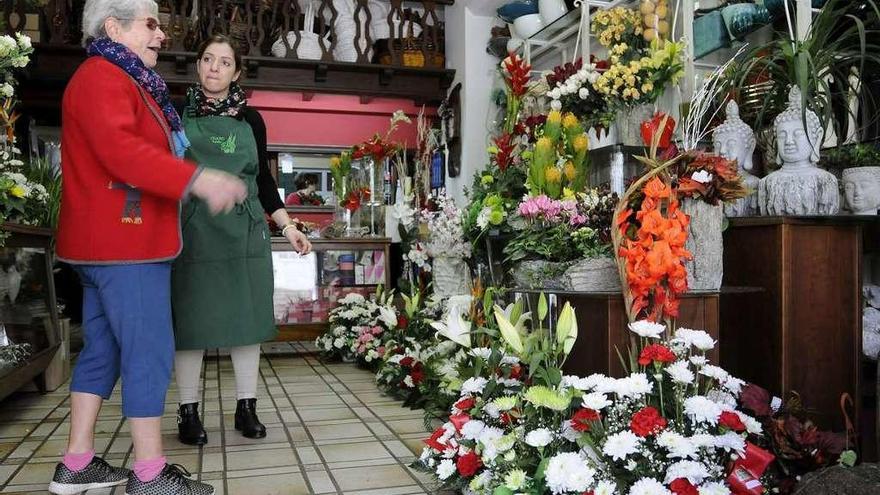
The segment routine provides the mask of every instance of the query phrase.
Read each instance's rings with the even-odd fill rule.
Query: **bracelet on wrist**
[[[282,228],[281,232],[282,236],[286,237],[287,232],[290,228],[296,230],[298,226],[294,223],[289,223]]]

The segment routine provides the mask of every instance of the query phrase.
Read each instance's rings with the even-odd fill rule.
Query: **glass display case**
[[[279,328],[278,340],[284,341],[313,339],[323,333],[328,327],[328,313],[342,297],[353,292],[368,296],[374,293],[379,285],[389,286],[390,282],[389,252],[390,240],[385,238],[353,239],[313,239],[313,252],[305,256],[297,254],[286,240],[280,237],[272,239],[274,286],[273,304],[276,324]]]
[[[0,225],[0,230],[6,238],[4,247],[0,247],[0,400],[34,379],[38,389],[44,391],[43,373],[60,347],[59,323],[52,272],[52,230],[9,223]]]

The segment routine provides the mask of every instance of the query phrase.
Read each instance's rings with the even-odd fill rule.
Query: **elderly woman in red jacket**
[[[171,494],[211,495],[212,486],[187,479],[180,468],[166,464],[163,454],[160,420],[171,375],[174,350],[170,297],[171,262],[181,251],[179,216],[180,201],[191,195],[202,198],[213,213],[228,211],[246,197],[246,188],[238,178],[181,160],[188,143],[163,79],[153,70],[164,35],[159,24],[157,4],[151,0],[87,0],[82,21],[88,57],[69,82],[62,101],[62,151],[63,189],[57,243],[58,258],[74,265],[84,286],[83,319],[84,346],[71,379],[71,423],[67,453],[57,467],[50,491],[57,494],[69,494],[126,483],[126,495]],[[130,420],[134,451],[133,471],[112,467],[94,454],[94,426],[103,401],[109,397],[119,377],[123,379],[122,412]]]

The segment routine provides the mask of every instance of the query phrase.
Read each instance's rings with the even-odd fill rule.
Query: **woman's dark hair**
[[[297,190],[306,189],[308,186],[313,185],[317,186],[318,182],[318,178],[316,174],[304,173],[306,174],[299,174],[296,178],[294,184]]]
[[[219,44],[226,44],[230,46],[233,52],[236,72],[242,70],[242,64],[243,66],[241,51],[237,42],[230,37],[222,34],[214,34],[202,42],[199,46],[197,52],[197,60],[200,60],[209,46],[216,43]]]

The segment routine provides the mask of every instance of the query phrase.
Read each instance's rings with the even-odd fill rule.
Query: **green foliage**
[[[854,167],[875,166],[880,166],[880,150],[874,144],[851,144],[825,150],[822,159],[823,164],[826,168],[841,169]]]

